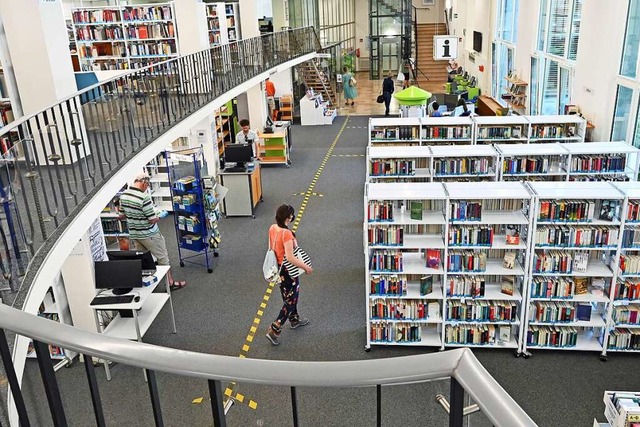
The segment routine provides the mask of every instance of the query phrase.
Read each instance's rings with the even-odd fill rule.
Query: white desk
[[[170,267],[166,266],[156,266],[155,281],[150,286],[135,288],[128,294],[139,295],[139,300],[124,304],[111,304],[90,306],[94,311],[94,316],[98,330],[109,336],[125,339],[136,340],[142,343],[142,338],[145,334],[168,300],[169,302],[172,320],[173,333],[177,332],[170,288],[168,280],[165,280],[165,293],[152,293],[164,278],[165,279]],[[97,312],[113,310],[130,310],[134,313],[132,318],[123,318],[118,314],[109,324],[106,328],[102,328]],[[108,363],[104,363],[107,379],[111,379]],[[113,295],[111,291],[102,292],[101,296]]]
[[[263,200],[262,195],[261,168],[259,163],[255,162],[253,168],[249,168],[244,172],[228,172],[224,170],[220,172],[220,184],[229,190],[222,201],[225,217],[240,216],[251,216],[255,219],[255,209],[258,203]]]

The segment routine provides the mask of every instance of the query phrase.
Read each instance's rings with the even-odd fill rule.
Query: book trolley
[[[206,166],[202,147],[171,151],[165,151],[165,158],[167,165],[173,205],[174,219],[180,264],[183,268],[186,262],[201,264],[201,262],[193,262],[193,258],[204,255],[206,268],[209,273],[213,272],[209,261],[210,254],[217,258],[220,235],[218,228],[218,222],[220,215],[218,203],[217,184],[213,177],[206,176]]]

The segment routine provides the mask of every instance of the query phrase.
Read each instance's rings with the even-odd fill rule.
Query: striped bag
[[[289,261],[285,257],[283,261],[283,265],[286,270],[291,278],[294,279],[298,277],[302,274],[304,274],[304,269],[298,267]],[[293,254],[298,258],[304,262],[307,266],[312,267],[310,258],[298,245],[294,249]]]

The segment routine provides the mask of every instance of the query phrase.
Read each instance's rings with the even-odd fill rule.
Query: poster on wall
[[[435,6],[435,0],[422,0],[422,6]]]
[[[454,36],[447,36],[434,36],[434,45],[433,56],[434,60],[448,60],[457,59],[458,55],[458,38]]]
[[[89,244],[90,246],[92,259],[95,261],[102,261],[108,259],[106,254],[107,250],[104,238],[104,234],[100,218],[97,218],[90,227],[87,233],[89,238]]]

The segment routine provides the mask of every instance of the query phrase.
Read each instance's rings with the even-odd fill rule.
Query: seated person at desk
[[[243,119],[238,123],[241,127],[241,131],[237,133],[235,141],[236,144],[240,144],[247,143],[252,145],[254,158],[258,158],[258,153],[257,146],[258,136],[256,132],[250,129],[250,123],[248,119]]]
[[[441,112],[439,110],[440,106],[437,101],[436,103],[435,101],[430,105],[430,109],[433,111],[430,113],[430,117],[441,117],[443,116]]]

